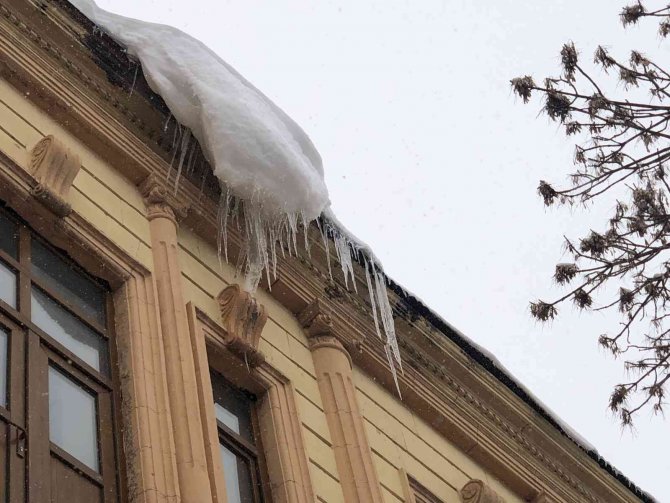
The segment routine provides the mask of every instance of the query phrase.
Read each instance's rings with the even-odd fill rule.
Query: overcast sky
[[[589,61],[597,43],[611,47],[615,54],[626,54],[631,47],[667,59],[669,43],[658,40],[655,23],[624,31],[617,20],[622,2],[609,0],[367,1],[276,2],[203,0],[97,0],[100,6],[121,14],[176,26],[205,42],[294,118],[308,132],[322,155],[332,204],[340,220],[372,247],[390,275],[472,339],[492,351],[514,375],[595,446],[605,458],[661,501],[670,501],[669,423],[645,414],[637,419],[636,432],[623,432],[606,408],[610,390],[622,377],[622,366],[597,348],[596,336],[617,322],[616,316],[579,314],[566,305],[554,323],[543,327],[530,319],[527,302],[538,297],[551,297],[553,267],[561,257],[562,235],[578,237],[590,226],[603,222],[603,213],[544,209],[535,191],[539,179],[563,182],[571,166],[572,144],[543,116],[538,116],[539,102],[524,106],[511,95],[508,80],[528,72],[538,79],[558,72],[558,53],[563,42],[573,40]]]

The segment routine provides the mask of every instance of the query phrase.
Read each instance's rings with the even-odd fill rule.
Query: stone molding
[[[273,503],[312,503],[316,501],[310,476],[301,423],[295,399],[295,392],[289,379],[266,361],[249,370],[237,355],[230,353],[227,330],[191,304],[188,309],[193,335],[210,349],[202,361],[201,375],[208,373],[210,365],[231,380],[255,393],[258,397],[257,413],[264,455],[268,465],[272,468],[268,470],[269,485]],[[202,408],[207,419],[208,436],[212,445],[210,459],[212,473],[219,474],[218,479],[223,480],[221,469],[213,401],[210,381],[206,390],[210,399],[202,401]]]
[[[35,185],[31,189],[31,194],[39,200],[42,204],[59,217],[67,216],[71,211],[71,207],[68,201],[69,191],[74,179],[82,166],[79,156],[68,148],[59,140],[52,135],[47,135],[37,142],[30,151],[28,169],[35,181]]]
[[[256,367],[265,361],[265,356],[258,348],[262,330],[267,320],[267,313],[263,305],[258,302],[250,293],[245,291],[236,284],[232,284],[221,291],[217,297],[223,326],[226,331],[226,345],[229,351],[243,360],[251,367]]]
[[[460,348],[424,320],[402,315],[402,300],[392,294],[391,302],[394,307],[404,362],[412,361],[399,378],[404,400],[429,424],[437,417],[435,428],[524,498],[532,500],[542,490],[551,501],[638,501],[635,493],[602,468],[497,380],[463,353]],[[36,104],[53,113],[66,128],[131,181],[137,184],[151,174],[165,180],[170,169],[169,155],[156,144],[152,131],[161,127],[166,117],[157,109],[141,104],[131,110],[123,105],[128,100],[122,89],[112,86],[76,37],[85,35],[85,29],[70,18],[60,2],[47,1],[45,13],[27,0],[8,0],[0,6],[0,74]],[[395,386],[389,375],[382,344],[376,340],[370,321],[369,305],[363,296],[350,293],[336,281],[341,298],[329,298],[334,331],[347,348],[361,348],[351,352],[356,364],[394,394]],[[334,283],[328,274],[319,239],[313,239],[311,259],[302,257],[282,259],[278,265],[279,281],[272,285],[272,295],[295,314],[299,314],[310,300],[323,294]],[[184,179],[176,197],[193,208],[186,219],[194,231],[215,245],[216,227],[216,203],[201,194],[197,187]],[[40,32],[31,29],[29,16],[40,17]],[[232,246],[241,241],[231,232]],[[23,173],[12,174],[16,180],[24,180]]]
[[[464,503],[505,503],[505,501],[487,485],[483,481],[474,479],[464,485],[460,492],[461,501]]]

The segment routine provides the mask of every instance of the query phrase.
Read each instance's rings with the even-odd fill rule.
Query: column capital
[[[186,216],[188,208],[186,205],[180,203],[168,190],[164,182],[154,175],[148,175],[138,186],[144,200],[147,210],[147,217],[150,221],[156,218],[166,218],[172,221],[176,224]]]
[[[298,320],[305,331],[309,341],[309,346],[311,351],[321,348],[328,347],[339,350],[345,354],[351,366],[352,361],[348,350],[333,329],[333,324],[332,319],[323,301],[317,298],[307,305],[298,316]]]

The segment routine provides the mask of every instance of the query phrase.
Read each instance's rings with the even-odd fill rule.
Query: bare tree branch
[[[573,262],[557,264],[553,278],[558,285],[567,286],[575,282],[564,295],[550,302],[539,300],[530,303],[530,314],[542,322],[557,317],[560,304],[571,301],[581,310],[618,310],[622,317],[620,326],[598,337],[598,343],[617,357],[623,357],[628,379],[616,386],[609,399],[609,406],[624,425],[630,425],[638,412],[647,408],[656,413],[663,411],[666,387],[670,379],[670,328],[666,328],[670,315],[670,183],[667,179],[667,164],[670,157],[670,106],[664,102],[670,95],[670,73],[637,51],[632,51],[628,62],[613,58],[604,47],[597,47],[593,60],[602,70],[601,79],[589,74],[579,62],[579,54],[573,43],[566,43],[560,52],[562,73],[559,77],[546,78],[540,86],[529,76],[512,79],[511,84],[515,93],[527,104],[536,93],[543,98],[543,112],[551,119],[563,125],[567,136],[580,136],[583,141],[575,146],[574,167],[571,174],[572,185],[558,187],[541,180],[537,190],[546,205],[571,205],[599,198],[612,197],[615,209],[602,231],[591,231],[576,242],[566,238],[566,248]],[[643,17],[659,18],[659,35],[666,37],[670,32],[670,5],[650,12],[641,1],[622,9],[619,17],[624,27],[638,23]],[[606,299],[601,286],[618,284],[618,295]],[[649,94],[648,102],[634,98],[641,90]],[[623,84],[619,86],[605,85],[608,81]],[[616,94],[605,92],[610,88],[617,88]],[[614,193],[626,195],[617,199]]]

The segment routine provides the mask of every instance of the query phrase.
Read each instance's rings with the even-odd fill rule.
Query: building
[[[0,396],[0,500],[12,502],[267,502],[284,503],[329,502],[628,502],[653,500],[570,432],[486,354],[396,285],[388,286],[404,365],[396,388],[381,341],[376,336],[362,267],[357,263],[358,292],[346,288],[336,274],[331,280],[324,245],[316,228],[311,229],[312,253],[280,258],[276,277],[251,296],[238,288],[234,267],[221,262],[217,249],[217,185],[196,146],[189,153],[197,158],[176,186],[172,159],[187,154],[178,140],[178,128],[162,100],[150,90],[137,63],[64,0],[3,0],[0,4]],[[229,233],[233,255],[241,240],[233,225]]]

